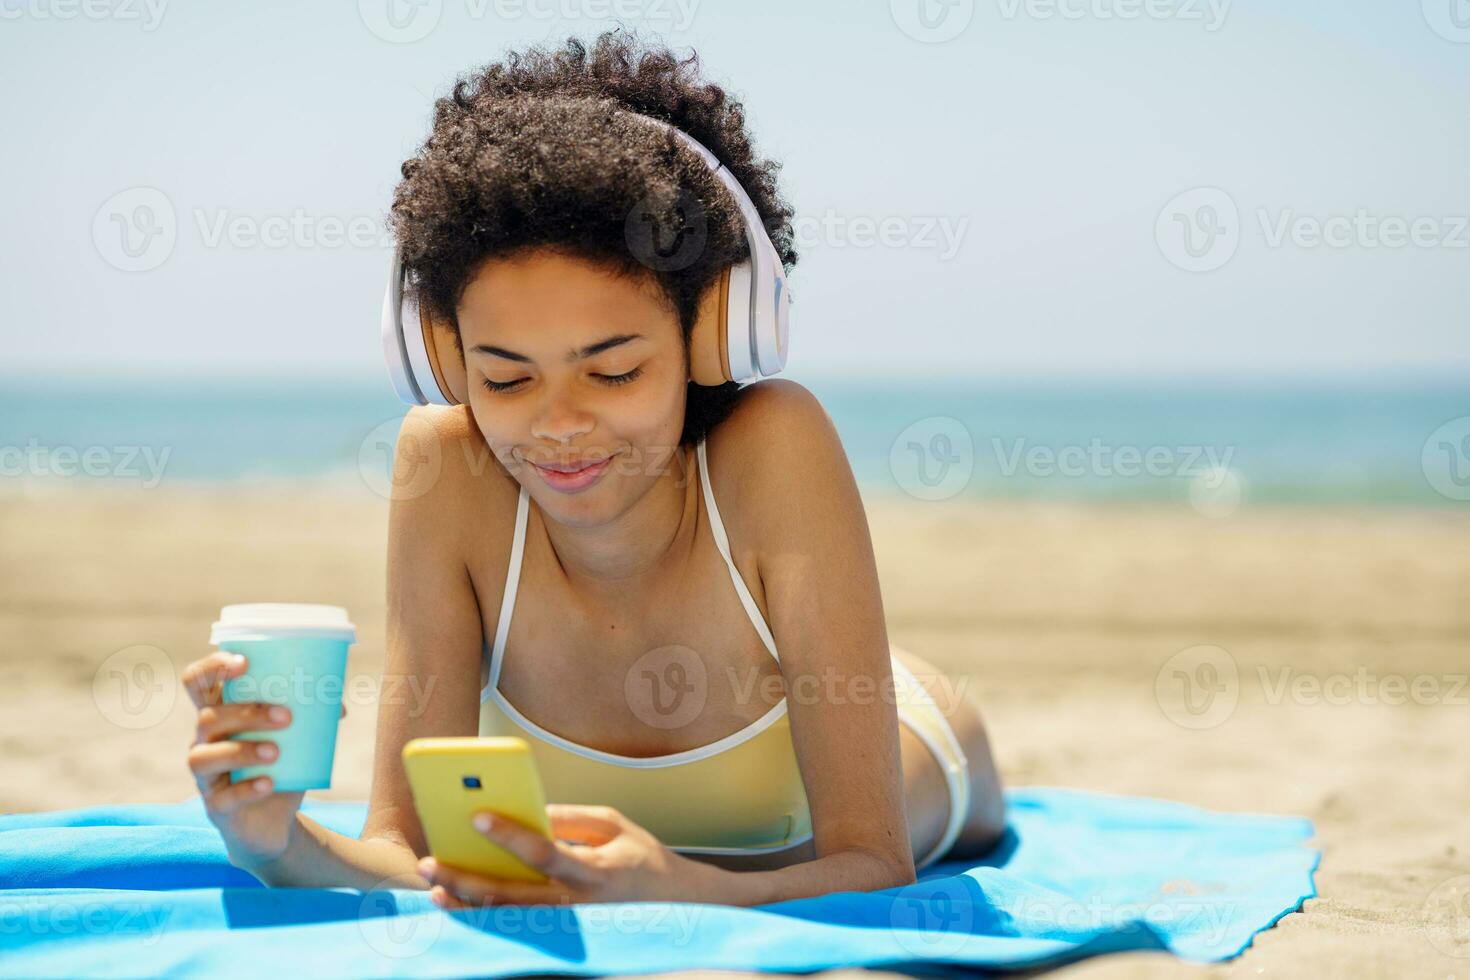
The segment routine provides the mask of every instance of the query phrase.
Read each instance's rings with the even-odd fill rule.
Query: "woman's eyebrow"
[[[643,334],[619,334],[583,347],[579,350],[574,348],[568,351],[564,359],[569,363],[594,356],[611,348],[639,339],[644,339]],[[531,363],[530,357],[495,346],[482,344],[473,347],[472,351],[524,363]]]

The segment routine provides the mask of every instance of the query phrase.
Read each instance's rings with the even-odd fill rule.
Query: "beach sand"
[[[1303,815],[1315,820],[1324,854],[1316,899],[1260,936],[1242,958],[1205,968],[1162,954],[1109,955],[1062,968],[1064,976],[1193,975],[1470,976],[1470,917],[1452,923],[1442,884],[1470,870],[1470,569],[1470,513],[1251,508],[1213,521],[1183,508],[903,502],[869,497],[867,503],[884,592],[889,638],[967,680],[985,713],[1007,785],[1053,785],[1168,798],[1220,810]],[[349,675],[377,678],[383,644],[385,501],[332,484],[214,488],[8,490],[0,495],[0,622],[1,810],[55,809],[105,803],[177,801],[195,792],[185,761],[194,714],[175,677],[140,714],[125,715],[105,675],[109,656],[138,644],[157,647],[177,669],[207,652],[208,626],[223,603],[274,599],[346,605],[360,628]],[[1161,671],[1196,671],[1201,646],[1223,649],[1235,671],[1238,706],[1193,715],[1155,687]],[[341,729],[332,798],[365,799],[369,787],[375,709],[353,703]]]

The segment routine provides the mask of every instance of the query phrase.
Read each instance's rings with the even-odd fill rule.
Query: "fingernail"
[[[281,706],[274,706],[269,711],[269,715],[272,721],[279,722],[283,722],[287,720],[288,716],[288,710]]]
[[[487,833],[491,831],[493,827],[493,822],[492,817],[488,814],[482,813],[476,815],[473,819],[473,824],[476,829],[483,833]]]
[[[233,656],[233,665],[237,667],[242,666],[247,662],[244,656],[237,654]]]
[[[259,756],[264,759],[275,759],[277,751],[275,746],[271,745],[261,745],[258,749]]]
[[[268,789],[269,783],[267,777],[261,777],[255,781],[255,791],[258,793],[263,793]]]

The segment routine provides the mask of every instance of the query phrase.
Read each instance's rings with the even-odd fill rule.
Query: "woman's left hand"
[[[546,884],[494,878],[442,865],[429,856],[419,861],[418,872],[431,882],[431,898],[437,905],[449,909],[502,904],[529,905],[629,901],[700,901],[710,868],[674,852],[612,807],[549,803],[546,808],[554,841],[505,818],[486,813],[478,814],[476,830],[549,878]],[[493,817],[488,831],[478,824],[485,817]]]

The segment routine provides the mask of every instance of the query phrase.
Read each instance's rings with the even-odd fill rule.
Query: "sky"
[[[284,375],[383,378],[378,322],[390,251],[383,222],[401,164],[427,136],[432,102],[462,74],[529,44],[592,38],[618,21],[703,60],[705,74],[743,101],[758,154],[781,161],[780,188],[799,215],[790,365],[793,377],[905,376],[1230,377],[1470,373],[1470,0],[1343,0],[1314,4],[1276,0],[358,0],[228,3],[173,0],[0,0],[0,84],[4,84],[0,272],[8,305],[0,374],[73,374],[128,378]]]

